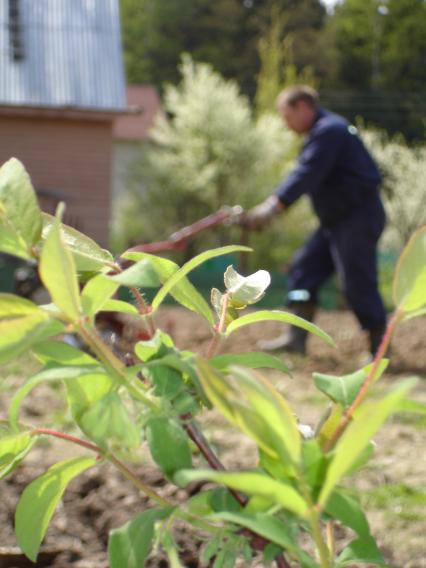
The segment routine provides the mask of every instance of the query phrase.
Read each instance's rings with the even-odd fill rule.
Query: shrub
[[[409,146],[401,134],[391,138],[383,131],[366,129],[362,132],[364,140],[378,163],[383,175],[383,196],[388,220],[388,224],[383,237],[383,246],[387,249],[399,254],[415,230],[426,224],[426,186],[424,182],[426,178],[426,145]]]
[[[86,448],[87,455],[59,461],[25,488],[16,508],[15,525],[19,546],[35,562],[51,517],[69,482],[87,469],[109,462],[152,501],[153,506],[110,534],[108,548],[111,568],[141,568],[155,541],[164,549],[173,567],[181,566],[171,529],[176,521],[185,521],[210,536],[202,555],[205,560],[214,559],[214,568],[232,567],[240,555],[248,566],[256,553],[284,568],[294,563],[307,568],[345,566],[356,562],[385,565],[359,503],[341,483],[345,476],[361,468],[371,457],[373,447],[371,439],[393,411],[410,408],[426,411],[406,399],[414,380],[401,381],[380,399],[369,400],[370,387],[385,372],[388,361],[383,357],[397,323],[426,312],[426,227],[413,236],[401,257],[394,282],[395,312],[373,363],[343,378],[314,373],[315,386],[330,400],[330,408],[314,431],[300,424],[284,396],[252,369],[271,368],[289,372],[281,360],[263,353],[217,354],[219,343],[244,326],[269,320],[296,324],[332,344],[333,340],[316,326],[287,312],[263,310],[240,314],[263,296],[271,279],[263,269],[245,278],[229,266],[224,277],[224,291],[212,289],[212,310],[186,278],[188,273],[207,259],[245,248],[233,245],[204,252],[180,267],[171,261],[140,252],[124,252],[121,264],[87,237],[61,223],[62,205],[54,218],[40,212],[31,183],[22,165],[13,158],[0,169],[0,250],[38,261],[40,276],[53,301],[42,307],[12,294],[0,294],[0,362],[7,362],[30,350],[44,366],[16,391],[0,430],[0,477],[10,475],[42,437],[52,436]],[[256,470],[227,472],[202,435],[195,420],[198,414],[213,406],[257,445],[259,458]],[[24,398],[43,381],[62,381],[78,436],[22,423],[19,409]],[[212,331],[211,345],[205,355],[177,349],[171,337],[155,327],[155,315],[167,294],[208,321]],[[150,339],[138,342],[127,365],[103,340],[95,326],[96,315],[105,311],[129,312],[141,318]],[[179,504],[170,502],[133,473],[128,463],[138,459],[140,445],[145,444],[168,482],[182,485],[205,479],[223,488],[207,489]],[[336,521],[352,529],[356,536],[342,551],[335,552],[333,527]],[[120,284],[133,289],[137,307],[112,298]],[[196,468],[189,440],[196,444],[211,468]],[[75,333],[86,346],[85,352],[64,342],[64,333]],[[160,288],[148,306],[139,289]],[[299,540],[308,534],[314,545],[306,550]]]

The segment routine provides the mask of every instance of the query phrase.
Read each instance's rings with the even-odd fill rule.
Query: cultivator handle
[[[243,208],[238,205],[234,206],[224,206],[216,212],[206,217],[199,220],[194,223],[179,230],[172,234],[167,240],[141,244],[127,250],[126,252],[139,252],[156,253],[174,250],[181,250],[185,248],[188,241],[197,234],[210,228],[223,224],[239,223],[244,213]]]

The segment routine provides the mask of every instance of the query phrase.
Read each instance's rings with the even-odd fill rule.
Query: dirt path
[[[55,442],[47,441],[35,450],[12,477],[2,482],[0,508],[0,568],[21,568],[25,566],[60,568],[107,568],[106,542],[109,529],[122,525],[149,504],[109,466],[93,468],[70,485],[50,527],[37,564],[27,562],[17,549],[13,531],[13,513],[19,494],[28,482],[60,458],[69,457],[68,448]],[[396,568],[426,568],[426,461],[424,447],[425,420],[416,416],[398,415],[391,420],[375,439],[377,446],[376,455],[367,469],[352,479],[351,483],[362,495],[374,533],[390,565]],[[321,312],[316,323],[336,339],[338,349],[332,349],[316,338],[310,338],[308,358],[286,358],[294,375],[292,380],[275,372],[267,373],[270,378],[285,394],[302,422],[314,425],[326,406],[326,400],[312,387],[312,371],[336,374],[355,371],[365,348],[365,339],[359,331],[351,314],[344,312]],[[385,388],[404,377],[415,375],[420,378],[413,397],[426,403],[426,317],[404,323],[398,331],[393,342],[392,361],[386,376],[376,389]],[[254,446],[226,424],[216,412],[208,412],[202,420],[210,438],[226,466],[235,469],[256,464],[256,454]],[[158,324],[173,336],[178,346],[205,353],[210,341],[210,333],[197,316],[179,308],[168,308],[159,313]],[[47,408],[55,421],[59,418],[66,428],[66,414],[55,389],[43,387],[35,390],[26,407],[28,421],[43,421]],[[223,347],[223,351],[238,352],[256,349],[257,339],[271,337],[282,329],[278,324],[255,324],[236,332]],[[143,464],[135,467],[137,474],[159,492],[178,502],[187,497],[185,491],[167,485],[158,471],[145,456]],[[183,552],[183,563],[189,568],[197,568],[197,545],[183,527],[177,536]],[[8,368],[0,395],[0,415],[4,415],[8,397],[19,380],[13,373],[13,368]],[[149,566],[157,568],[168,565],[158,556],[154,556]],[[340,538],[347,538],[343,531]]]

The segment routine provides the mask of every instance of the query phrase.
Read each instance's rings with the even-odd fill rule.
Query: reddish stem
[[[67,434],[59,432],[55,430],[44,428],[36,428],[31,431],[31,435],[47,435],[62,439],[68,441],[86,448],[99,454],[102,454],[102,449],[95,445],[80,438]]]
[[[223,296],[222,310],[219,322],[215,328],[215,334],[211,342],[207,351],[206,357],[211,358],[215,352],[217,348],[221,338],[221,334],[223,333],[225,327],[226,321],[226,317],[229,300],[229,293],[225,293]]]
[[[197,446],[211,468],[215,470],[224,471],[225,467],[217,457],[209,445],[203,434],[193,422],[188,423],[182,423],[185,429],[191,439]],[[235,490],[228,488],[228,490],[241,506],[245,506],[247,502],[247,498]]]
[[[163,506],[170,506],[171,503],[159,495],[149,487],[139,480],[139,478],[124,464],[113,455],[109,454],[104,456],[109,461],[129,480],[142,492],[144,493],[154,501]],[[44,428],[37,428],[31,431],[31,435],[48,435],[74,443],[97,453],[99,456],[103,455],[102,449],[95,445],[80,438],[67,434],[62,433],[55,430]]]
[[[333,434],[333,435],[325,446],[325,451],[329,451],[334,448],[335,445],[346,429],[352,418],[355,411],[363,401],[369,388],[374,380],[380,364],[380,362],[385,355],[389,345],[392,336],[399,322],[403,315],[403,311],[396,310],[390,321],[374,359],[372,366],[364,382],[355,399],[345,413],[340,424]]]
[[[275,562],[276,562],[278,568],[291,568],[289,564],[287,562],[283,554],[282,554],[275,558]]]
[[[146,324],[149,330],[147,330],[151,337],[155,334],[155,327],[150,314],[151,312],[151,307],[145,301],[142,295],[138,289],[132,286],[131,290],[135,298],[140,315],[146,316]]]

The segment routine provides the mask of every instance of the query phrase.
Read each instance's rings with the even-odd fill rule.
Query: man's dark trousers
[[[349,306],[355,314],[362,328],[368,330],[386,325],[386,312],[378,288],[377,265],[377,243],[385,225],[385,216],[382,205],[378,200],[374,200],[366,207],[359,208],[334,225],[328,227],[320,226],[295,256],[290,269],[288,281],[289,287],[289,300],[296,299],[306,290],[309,294],[309,300],[316,303],[319,289],[333,273],[337,272]]]

